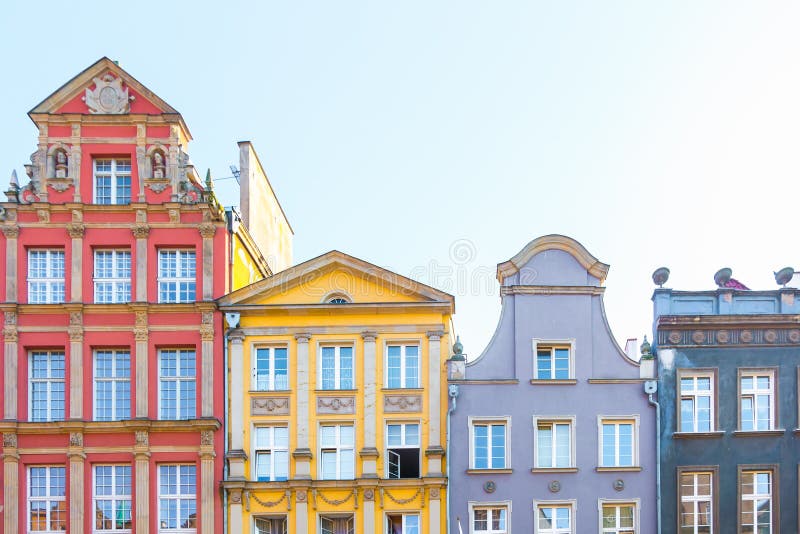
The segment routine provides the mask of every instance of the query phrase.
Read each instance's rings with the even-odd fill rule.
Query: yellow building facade
[[[334,250],[234,292],[218,301],[228,323],[228,445],[225,489],[229,532],[282,534],[286,533],[355,534],[439,534],[445,532],[446,474],[444,452],[447,403],[445,363],[451,347],[450,332],[455,299],[450,295]]]

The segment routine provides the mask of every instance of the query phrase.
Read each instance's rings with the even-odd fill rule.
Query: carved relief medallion
[[[83,98],[91,114],[121,114],[128,113],[130,109],[129,105],[133,97],[129,96],[127,87],[123,88],[121,78],[118,78],[109,72],[100,77],[94,78],[95,89],[91,91],[88,87]]]

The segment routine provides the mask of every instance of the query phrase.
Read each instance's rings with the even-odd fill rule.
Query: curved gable
[[[551,234],[534,239],[512,258],[497,266],[497,278],[501,285],[602,285],[608,273],[609,265],[602,263],[584,248],[578,241],[563,235]],[[542,279],[541,274],[545,272],[552,273],[554,263],[564,270],[556,277],[549,280]],[[559,251],[563,254],[558,253],[537,257],[550,251]],[[586,273],[589,277],[579,275],[580,270]]]

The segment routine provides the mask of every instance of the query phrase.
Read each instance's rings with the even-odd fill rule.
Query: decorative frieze
[[[261,397],[255,397],[251,399],[251,416],[264,415],[289,415],[290,409],[289,397],[271,397],[267,398]]]
[[[684,330],[672,329],[658,330],[658,337],[659,345],[666,347],[725,346],[759,346],[800,344],[800,328],[787,328],[783,329],[769,328],[721,328],[719,329],[690,329]]]
[[[317,414],[355,414],[355,397],[317,397]]]
[[[384,411],[390,413],[407,413],[420,412],[422,409],[422,400],[421,395],[398,395],[386,395],[384,398]]]

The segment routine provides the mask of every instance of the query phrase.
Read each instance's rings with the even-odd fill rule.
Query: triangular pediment
[[[179,114],[176,110],[164,101],[109,58],[103,57],[67,82],[31,110],[28,115],[73,113],[84,114]],[[101,94],[103,87],[111,88]]]
[[[332,251],[292,267],[223,297],[218,301],[221,306],[254,305],[281,306],[311,305],[330,306],[333,299],[341,299],[352,305],[389,303],[404,304],[448,304],[451,308],[455,305],[453,296],[383,268],[337,251]]]

